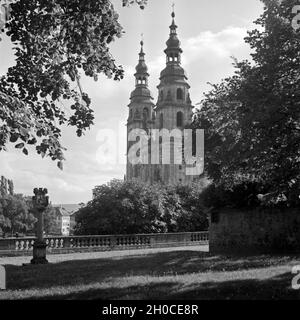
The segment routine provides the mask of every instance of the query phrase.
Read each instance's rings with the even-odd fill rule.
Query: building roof
[[[72,215],[79,210],[81,206],[78,204],[55,204],[57,205],[53,205],[53,207],[58,209],[61,215],[66,216],[70,216]]]

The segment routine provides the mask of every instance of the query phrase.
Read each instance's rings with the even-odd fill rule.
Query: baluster
[[[70,241],[70,248],[72,248],[76,247],[76,240],[73,238],[71,238]]]

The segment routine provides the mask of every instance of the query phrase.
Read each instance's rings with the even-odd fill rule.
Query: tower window
[[[183,92],[181,88],[178,88],[177,91],[177,98],[178,100],[182,100],[183,98]]]
[[[183,114],[180,110],[178,113],[177,111],[176,124],[177,122],[177,127],[179,127],[183,126]]]
[[[149,112],[147,108],[144,108],[143,111],[143,120],[146,121],[147,120],[149,116]]]
[[[159,122],[160,129],[164,128],[163,127],[163,115],[161,112]]]
[[[131,119],[132,119],[133,113],[131,108],[129,116],[130,118]]]
[[[170,54],[168,57],[168,62],[171,62],[176,61],[174,55],[175,54]]]
[[[140,113],[137,109],[134,114],[134,118],[136,119],[140,119]]]

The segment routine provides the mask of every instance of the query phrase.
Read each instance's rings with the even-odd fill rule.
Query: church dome
[[[146,61],[139,61],[138,65],[136,67],[136,73],[139,74],[147,74],[148,70],[148,68],[145,62]]]
[[[130,99],[133,99],[137,97],[140,98],[152,98],[150,90],[145,86],[138,86],[131,92]]]
[[[172,35],[167,41],[166,44],[168,49],[176,49],[180,48],[180,42],[177,36],[176,35]]]
[[[160,75],[161,80],[162,79],[168,77],[176,77],[183,78],[187,79],[187,76],[184,69],[178,64],[168,64],[162,71]]]

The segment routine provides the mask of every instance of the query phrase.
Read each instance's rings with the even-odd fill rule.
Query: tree
[[[198,111],[194,126],[205,129],[206,135],[205,147],[206,155],[206,172],[216,185],[223,184],[225,189],[229,189],[236,185],[251,182],[262,184],[276,198],[284,194],[290,204],[299,204],[300,174],[300,93],[300,58],[299,54],[300,44],[299,30],[294,30],[291,23],[294,15],[292,8],[297,4],[298,0],[264,0],[265,7],[262,15],[255,23],[262,28],[249,32],[245,40],[253,50],[253,62],[234,60],[236,70],[234,75],[215,85],[202,102],[202,108]]]
[[[61,227],[58,219],[58,214],[56,208],[55,208],[50,204],[47,208],[43,214],[44,218],[44,230],[46,234],[60,234],[61,232]]]
[[[163,214],[162,205],[162,195],[159,186],[152,186],[136,181],[128,181],[112,180],[109,184],[96,187],[94,191],[94,199],[88,203],[85,207],[81,208],[76,216],[76,233],[85,234],[116,234],[147,233],[165,231],[165,224],[158,218]]]
[[[80,80],[80,72],[97,80],[99,74],[103,73],[109,78],[119,80],[123,78],[123,71],[121,66],[117,66],[109,50],[109,44],[117,37],[122,37],[122,28],[118,21],[118,15],[109,0],[74,0],[70,1],[64,0],[18,0],[11,4],[10,17],[5,26],[6,33],[14,45],[16,65],[9,68],[7,74],[0,79],[0,152],[10,141],[27,156],[28,152],[26,145],[35,145],[37,151],[42,157],[46,155],[58,161],[58,166],[62,168],[63,153],[65,149],[60,142],[61,132],[60,125],[67,124],[75,127],[78,136],[82,135],[86,129],[92,125],[94,117],[89,96],[81,87]],[[143,8],[147,0],[123,1],[123,6],[136,2]],[[66,114],[66,109],[70,109],[71,116]],[[69,107],[65,106],[64,101]]]
[[[188,186],[183,185],[173,186],[166,186],[158,184],[151,185],[136,180],[128,181],[113,180],[109,184],[96,187],[94,191],[94,199],[88,203],[85,207],[81,208],[76,216],[76,225],[75,229],[77,234],[125,234],[148,233],[196,231],[206,230],[207,226],[207,218],[202,206],[200,195],[205,186],[201,184],[195,184]]]
[[[0,229],[4,232],[8,232],[13,235],[17,232],[21,233],[25,233],[33,228],[36,221],[36,219],[30,211],[28,206],[25,200],[22,195],[9,195],[0,198]]]
[[[202,194],[207,186],[208,185],[206,180],[201,180],[188,185],[182,185],[180,184],[175,186],[175,191],[181,200],[181,209],[179,214],[176,219],[176,228],[174,231],[178,232],[182,232],[189,231],[189,232],[196,231],[202,231],[208,229],[208,221],[207,212],[202,199]]]

